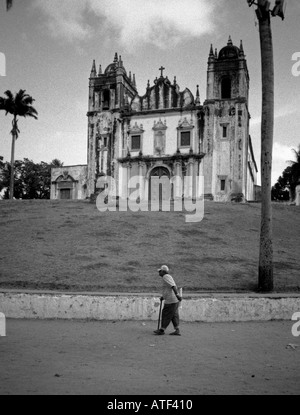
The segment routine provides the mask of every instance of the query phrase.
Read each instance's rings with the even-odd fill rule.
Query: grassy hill
[[[229,204],[205,202],[205,216],[202,222],[194,224],[185,223],[184,213],[149,212],[145,213],[117,212],[100,213],[95,206],[86,201],[2,201],[0,203],[0,288],[15,288],[88,291],[159,292],[161,282],[156,269],[163,264],[169,265],[178,286],[183,286],[186,291],[254,291],[257,284],[259,246],[260,204]],[[294,206],[273,204],[274,226],[274,282],[276,291],[300,291],[299,271],[300,267],[299,249],[300,209]]]

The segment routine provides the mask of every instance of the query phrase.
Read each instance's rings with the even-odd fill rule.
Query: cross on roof
[[[161,77],[163,77],[163,72],[165,69],[162,65],[161,68],[158,69],[161,71]]]

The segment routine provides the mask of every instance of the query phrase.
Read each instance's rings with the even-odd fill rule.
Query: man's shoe
[[[159,330],[155,330],[154,333],[154,334],[159,335],[164,335],[165,334],[164,330],[160,329]]]
[[[179,330],[175,330],[174,332],[170,333],[170,335],[179,336],[181,336],[181,334]]]

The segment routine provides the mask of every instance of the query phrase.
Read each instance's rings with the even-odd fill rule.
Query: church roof
[[[111,73],[115,73],[117,69],[117,67],[115,63],[111,63],[105,70],[105,75],[107,75]]]
[[[162,67],[159,69],[161,72],[160,77],[156,77],[152,86],[151,86],[149,80],[147,85],[146,94],[142,96],[136,95],[132,100],[130,106],[130,110],[134,112],[152,111],[183,108],[184,109],[193,108],[200,105],[200,99],[199,90],[197,86],[196,101],[190,90],[187,88],[181,92],[175,76],[173,83],[169,80],[168,76],[164,76],[163,72],[166,68]]]
[[[231,38],[230,36],[227,45],[219,51],[218,60],[234,59],[238,59],[241,51],[238,47],[233,45]]]

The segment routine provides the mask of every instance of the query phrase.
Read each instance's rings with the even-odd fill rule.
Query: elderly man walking
[[[162,313],[162,319],[161,328],[153,332],[157,335],[164,335],[167,328],[172,321],[175,331],[169,334],[179,336],[181,335],[179,328],[179,304],[182,300],[181,296],[178,294],[178,290],[175,282],[173,278],[169,273],[169,269],[167,265],[163,265],[158,271],[160,276],[163,282],[163,287],[161,301],[165,300],[164,307]]]

